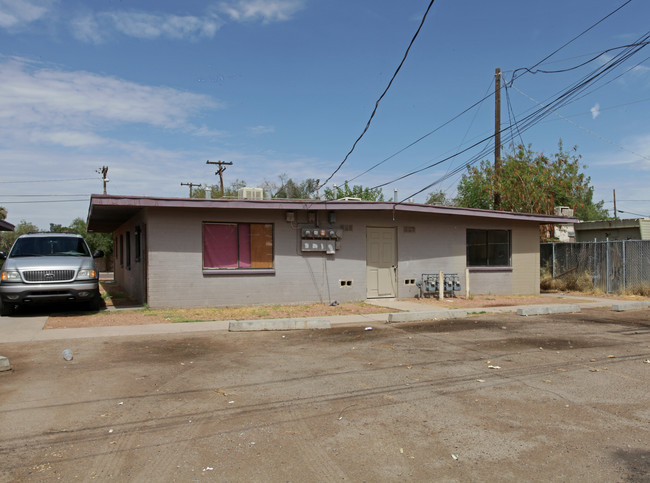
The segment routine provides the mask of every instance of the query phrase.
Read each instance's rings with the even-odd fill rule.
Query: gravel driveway
[[[511,314],[486,314],[463,319],[405,325],[349,326],[319,331],[173,334],[0,344],[0,353],[10,358],[14,370],[0,375],[0,481],[86,481],[97,480],[140,481],[650,481],[650,327],[648,310],[616,313],[601,309],[566,315],[521,317]],[[60,352],[69,347],[75,356],[71,362],[64,361]]]

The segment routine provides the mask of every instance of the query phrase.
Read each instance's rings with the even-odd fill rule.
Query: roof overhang
[[[387,212],[416,213],[520,221],[542,224],[560,224],[577,223],[578,219],[562,216],[530,214],[425,204],[345,200],[328,201],[312,200],[270,200],[177,198],[145,197],[110,195],[91,195],[87,223],[89,232],[112,232],[142,209],[149,208],[253,210],[265,210],[308,211],[329,210],[371,212],[383,211]]]
[[[0,231],[14,231],[15,227],[13,224],[9,223],[4,220],[0,220]]]
[[[600,221],[592,221],[579,223],[574,226],[574,229],[578,231],[603,230],[640,228],[640,223],[647,219],[641,218],[637,218],[635,219],[623,219]]]

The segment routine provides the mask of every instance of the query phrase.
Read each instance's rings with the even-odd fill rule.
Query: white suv
[[[91,255],[89,248],[81,235],[60,233],[31,233],[17,238],[8,255],[0,251],[0,259],[5,260],[0,276],[0,298],[2,302],[1,315],[11,315],[17,306],[42,302],[72,301],[83,302],[91,310],[97,310],[101,301],[98,286],[99,274],[93,259],[103,257],[104,253],[100,249]]]

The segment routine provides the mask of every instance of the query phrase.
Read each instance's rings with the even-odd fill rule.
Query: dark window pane
[[[510,253],[511,250],[510,235],[510,230],[483,230],[467,229],[467,266],[511,266]]]

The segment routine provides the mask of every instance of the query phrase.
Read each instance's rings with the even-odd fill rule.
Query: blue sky
[[[396,69],[430,1],[426,0],[300,0],[150,1],[0,0],[0,206],[7,208],[9,223],[25,220],[47,229],[50,223],[68,224],[76,217],[86,218],[89,194],[103,191],[98,168],[109,166],[108,194],[183,197],[189,192],[182,182],[218,184],[213,168],[205,160],[234,162],[225,172],[225,184],[241,178],[250,186],[279,182],[282,173],[296,180],[329,177],[351,148]],[[458,152],[494,132],[494,102],[492,96],[451,123],[367,173],[358,175],[445,123],[493,91],[494,69],[500,67],[509,81],[517,68],[531,67],[626,2],[622,0],[464,1],[436,0],[402,68],[380,105],[368,131],[331,183],[341,184],[346,180],[369,187],[384,184],[387,199],[397,189],[400,200],[424,189],[414,200],[423,201],[427,192],[440,189],[453,197],[459,174],[425,189],[477,155],[486,143],[446,162],[399,181],[392,180]],[[539,152],[554,153],[561,137],[566,148],[577,145],[597,196],[611,209],[613,188],[624,217],[650,214],[650,200],[650,178],[650,48],[646,47],[589,85],[580,97],[552,112],[517,137]],[[553,98],[593,70],[606,65],[621,49],[598,56],[600,52],[634,42],[647,33],[650,3],[634,0],[537,67],[546,70],[568,69],[597,56],[587,66],[557,74],[520,74],[502,97],[502,120],[521,119],[540,102]]]

